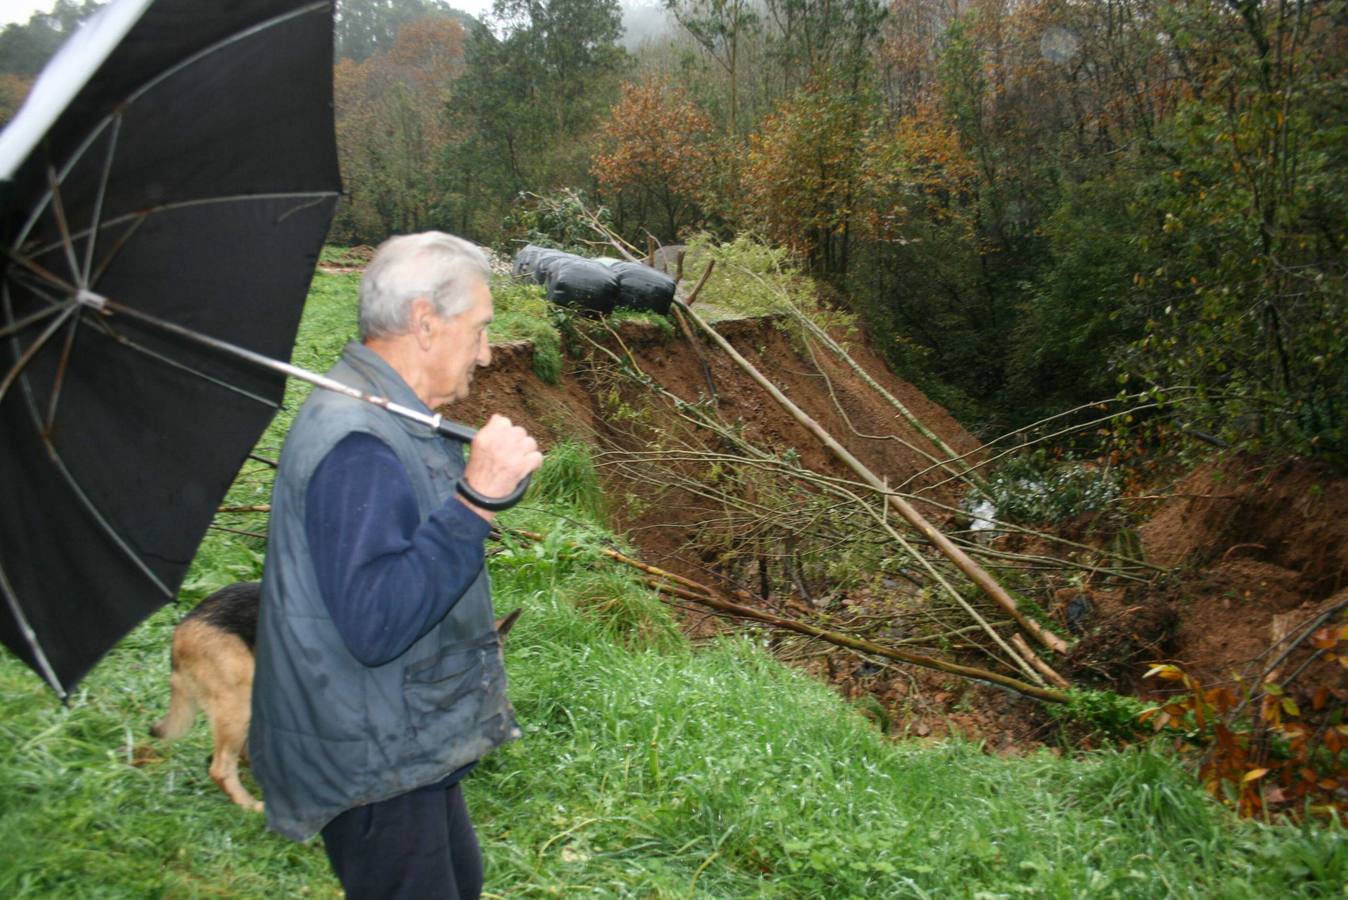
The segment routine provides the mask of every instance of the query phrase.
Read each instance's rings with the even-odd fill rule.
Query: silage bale
[[[553,261],[549,267],[547,281],[548,300],[572,308],[594,311],[606,314],[612,311],[617,304],[618,296],[618,283],[612,271],[607,267],[589,259],[567,255],[571,258]]]
[[[536,284],[547,285],[552,268],[565,261],[582,258],[563,251],[529,244],[517,253],[512,268],[513,274],[517,277],[530,277]]]
[[[538,254],[544,249],[536,245],[529,244],[516,253],[512,267],[512,275],[516,277],[532,277]]]
[[[611,266],[611,270],[616,278],[618,286],[618,305],[667,316],[675,294],[676,283],[673,278],[646,265],[620,261]]]

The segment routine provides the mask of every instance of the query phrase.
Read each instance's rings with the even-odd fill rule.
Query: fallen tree
[[[1068,646],[1065,641],[1024,614],[1015,598],[970,557],[899,495],[889,490],[889,486],[769,380],[700,316],[684,306],[683,313],[697,325],[738,365],[799,423],[809,431],[862,480],[884,496],[887,503],[1017,622],[1020,628],[1045,647],[1059,653],[1066,652]]]
[[[625,555],[611,548],[598,548],[598,552],[610,560],[636,569],[646,576],[643,580],[658,593],[692,602],[720,612],[807,636],[864,653],[999,686],[1045,702],[1066,703],[1069,699],[1067,692],[1034,685],[1006,675],[929,656],[906,651],[795,619],[782,616],[733,600],[714,588]],[[519,529],[506,529],[492,532],[497,539],[506,534],[537,542],[544,541],[545,535]]]

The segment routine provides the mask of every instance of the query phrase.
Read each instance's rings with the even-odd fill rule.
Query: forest
[[[1344,242],[1348,225],[1348,5],[1340,1],[948,0],[666,0],[665,29],[624,41],[623,10],[615,0],[499,0],[480,21],[436,0],[343,0],[337,4],[335,88],[340,153],[347,195],[330,239],[339,244],[374,244],[390,233],[440,227],[512,253],[524,239],[565,245],[583,234],[560,197],[593,206],[624,237],[640,245],[746,235],[787,250],[833,304],[858,313],[896,372],[918,382],[979,432],[1001,431],[1122,392],[1154,394],[1164,437],[1183,434],[1200,442],[1342,460],[1348,450],[1348,371]],[[60,0],[53,12],[0,32],[0,118],[11,114],[29,79],[64,32],[99,4]]]

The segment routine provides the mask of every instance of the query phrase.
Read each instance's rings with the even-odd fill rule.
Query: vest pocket
[[[447,648],[431,660],[410,664],[404,676],[404,699],[413,715],[422,715],[448,710],[456,706],[479,686],[476,672],[480,667],[481,653],[476,649]],[[420,729],[423,723],[413,719],[413,727]]]

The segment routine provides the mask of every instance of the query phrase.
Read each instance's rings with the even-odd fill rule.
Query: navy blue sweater
[[[372,435],[354,432],[341,440],[319,463],[307,488],[305,527],[320,590],[333,621],[353,656],[368,667],[392,661],[444,618],[482,568],[489,524],[454,497],[421,523],[413,488],[391,447]]]

